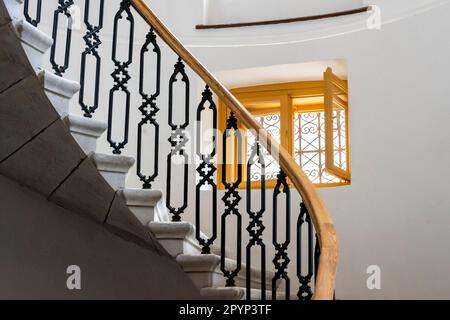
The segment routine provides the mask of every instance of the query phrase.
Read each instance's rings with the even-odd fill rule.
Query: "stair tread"
[[[92,119],[69,113],[64,119],[64,120],[68,125],[71,131],[71,132],[80,133],[94,137],[96,139],[100,137],[107,129],[107,123],[103,121]]]
[[[123,173],[128,173],[129,169],[134,165],[135,161],[134,157],[127,156],[123,155],[112,155],[100,153],[95,153],[91,154],[91,159],[93,160],[97,167],[99,171],[107,171]]]
[[[179,222],[175,223],[171,222],[152,222],[149,226],[150,229],[155,235],[158,239],[170,238],[171,239],[175,238],[178,239],[183,239],[189,236],[193,236],[195,239],[195,230],[194,226],[190,223],[186,222]]]
[[[169,252],[174,252],[168,248],[172,245],[170,242],[177,241],[184,243],[183,249],[178,249],[173,255],[185,272],[193,274],[210,274],[212,282],[218,282],[223,286],[225,279],[221,270],[221,254],[220,249],[216,247],[212,249],[213,253],[209,254],[201,254],[201,246],[199,245],[195,235],[195,226],[188,222],[152,222],[148,226],[155,236]],[[235,279],[238,285],[245,285],[247,270],[246,265],[242,263],[240,271],[238,275]],[[252,287],[261,283],[261,271],[255,268],[251,268]],[[236,268],[237,260],[227,257],[225,260],[226,269],[231,270]],[[266,288],[271,286],[271,282],[274,275],[273,271],[266,271]],[[189,248],[185,248],[186,244]]]
[[[200,289],[200,295],[205,298],[209,299],[218,300],[246,300],[247,289],[243,287],[208,287]],[[261,300],[262,298],[261,292],[262,293],[261,289],[251,288],[251,300]],[[278,291],[277,294],[277,300],[285,300],[285,293]],[[266,290],[266,300],[272,300],[272,290]],[[291,297],[292,299],[297,297]]]
[[[154,222],[150,223],[149,227],[156,237],[158,239],[172,239],[185,240],[198,251],[198,254],[201,254],[202,249],[196,238],[196,227],[192,223],[184,221],[180,222],[173,222],[164,221],[160,222]],[[211,252],[217,255],[221,255],[221,249],[214,244],[211,248]],[[208,237],[201,231],[201,236],[206,239]],[[226,256],[228,255],[229,249],[226,249]]]
[[[44,70],[46,69],[41,69],[37,75],[39,80],[42,84],[45,90],[49,91],[64,97],[70,99],[80,90],[80,86],[79,82],[60,77],[54,74],[50,71]]]
[[[187,272],[213,272],[217,273],[222,274],[221,267],[221,257],[215,254],[193,255],[188,255],[182,254],[177,256],[176,260],[183,268]],[[261,270],[255,268],[251,268],[251,274],[253,281],[260,282],[261,274]],[[235,269],[237,264],[235,260],[229,258],[225,258],[225,265],[227,269]],[[247,268],[245,264],[241,264],[241,269],[237,278],[244,279],[246,274],[246,270]],[[274,273],[270,271],[266,271],[266,279],[273,279]]]
[[[22,42],[27,44],[42,53],[46,52],[52,45],[53,39],[48,35],[42,31],[32,25],[23,19],[12,21],[17,34],[17,36]]]

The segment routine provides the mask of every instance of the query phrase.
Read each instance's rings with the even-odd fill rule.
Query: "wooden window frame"
[[[350,164],[350,153],[348,127],[348,84],[334,75],[331,68],[327,68],[324,74],[324,80],[325,90],[324,99],[325,127],[325,167],[328,172],[345,181],[351,181]],[[334,154],[334,146],[333,125],[332,116],[335,103],[345,111],[346,115],[345,119],[346,123],[346,157],[347,161],[346,170],[341,169],[335,165]],[[342,100],[338,95],[344,95],[347,97],[347,101]]]
[[[279,110],[280,118],[280,144],[292,155],[294,155],[294,113],[300,109],[304,112],[326,111],[326,100],[325,96],[327,88],[330,90],[330,85],[327,85],[327,77],[323,80],[283,83],[279,84],[263,85],[231,89],[231,93],[255,116],[274,113]],[[348,104],[346,104],[346,150],[348,175],[343,175],[334,165],[334,159],[332,165],[328,160],[328,148],[330,141],[327,142],[327,135],[325,135],[326,170],[340,178],[343,182],[331,183],[315,183],[314,185],[320,188],[341,186],[350,184],[350,153],[348,129]],[[238,121],[239,130],[242,130],[242,140],[243,144],[242,153],[242,170],[243,174],[240,189],[246,189],[247,146],[246,135],[246,128]],[[222,134],[225,132],[226,124],[230,112],[223,102],[219,100],[218,128]],[[324,103],[305,105],[296,105],[293,103],[296,98],[323,98]],[[255,109],[246,105],[270,101],[279,101],[279,107]],[[237,174],[237,165],[229,165],[226,170],[228,179],[234,181]],[[219,165],[217,175],[219,189],[224,189],[222,182],[221,165]],[[266,180],[266,188],[272,188],[276,185],[276,180]],[[256,189],[261,187],[260,181],[252,181],[251,186]],[[347,90],[347,81],[339,80],[338,84]],[[234,163],[237,163],[237,153],[235,149],[234,156]],[[223,155],[219,151],[218,155],[221,164]],[[325,130],[327,130],[327,123],[330,121],[325,121]],[[222,144],[222,137],[219,137],[219,144]],[[334,158],[334,148],[331,152]],[[222,151],[222,146],[218,149]],[[339,175],[334,174],[338,171]],[[345,180],[342,176],[346,176]]]

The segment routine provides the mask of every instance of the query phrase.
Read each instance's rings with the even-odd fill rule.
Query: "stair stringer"
[[[4,176],[37,194],[38,196],[71,213],[83,216],[93,223],[102,226],[106,232],[111,233],[125,241],[146,249],[157,254],[162,259],[156,259],[155,263],[166,263],[165,272],[184,287],[183,292],[190,292],[193,299],[199,298],[198,292],[185,274],[149,231],[138,220],[126,205],[119,193],[111,187],[98,171],[92,160],[73,138],[67,125],[52,104],[42,87],[42,83],[36,74],[38,68],[30,63],[22,40],[17,30],[19,24],[23,30],[39,33],[25,22],[11,19],[8,10],[16,15],[22,0],[9,0],[6,7],[4,1],[0,1],[0,71],[0,129],[3,133],[0,138],[0,175]],[[149,274],[149,277],[162,276]],[[174,291],[175,298],[178,293]]]

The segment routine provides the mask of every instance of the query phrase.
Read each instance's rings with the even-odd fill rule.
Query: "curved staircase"
[[[109,210],[125,205],[146,229],[127,228],[142,239],[142,232],[151,234],[159,243],[176,261],[190,278],[204,298],[237,300],[249,298],[262,299],[269,297],[276,291],[277,299],[294,299],[297,292],[286,297],[286,286],[281,285],[286,275],[280,265],[277,272],[259,270],[250,267],[227,257],[234,256],[235,252],[227,252],[223,246],[208,245],[209,253],[199,241],[195,226],[187,222],[170,222],[171,215],[162,192],[158,190],[146,189],[131,189],[126,187],[126,179],[136,160],[132,157],[118,154],[110,155],[96,152],[98,139],[104,134],[108,127],[107,122],[72,114],[69,108],[69,103],[80,89],[80,83],[55,75],[52,71],[40,69],[44,65],[42,59],[53,43],[53,39],[22,18],[23,0],[5,0],[16,33],[45,93],[59,116],[54,118],[54,122],[60,117],[64,122],[55,122],[55,131],[47,130],[46,134],[56,134],[63,124],[69,129],[74,139],[85,154],[71,156],[77,172],[95,167],[102,177],[114,190]],[[181,61],[185,61],[206,83],[248,128],[258,129],[258,137],[262,145],[279,154],[281,167],[301,195],[312,220],[304,220],[314,224],[320,244],[320,255],[316,257],[316,274],[315,299],[333,299],[337,256],[337,244],[333,225],[323,204],[314,188],[289,155],[263,130],[259,126],[240,103],[188,52],[143,2],[137,1],[122,1],[120,7],[126,11],[133,7],[162,39],[177,53]],[[80,201],[77,199],[65,199],[65,194],[59,188],[49,185],[42,191],[57,203]],[[116,220],[121,229],[134,224],[129,221],[125,221],[119,216],[115,217],[109,214],[105,220]],[[303,277],[300,270],[300,280],[306,287],[304,294],[311,290],[312,273]],[[71,175],[64,183],[83,186],[81,177]],[[240,271],[229,281],[231,277],[224,277],[224,270],[238,270]],[[208,239],[207,235],[199,232],[201,239]],[[282,251],[279,247],[280,259],[285,259]],[[83,204],[76,203],[72,206],[81,208]],[[70,141],[59,141],[56,143],[70,143]],[[21,90],[27,90],[25,82]],[[7,167],[8,163],[1,164]],[[265,279],[263,288],[262,279]]]

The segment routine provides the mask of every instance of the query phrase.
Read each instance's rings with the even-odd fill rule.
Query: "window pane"
[[[337,110],[333,113],[333,117],[334,147],[334,162],[336,166],[344,170],[347,170],[346,147],[346,125],[345,110]]]
[[[325,139],[324,112],[307,112],[305,113],[294,113],[294,154],[296,162],[300,165],[305,173],[313,183],[320,184],[344,182],[340,179],[325,172]],[[337,166],[345,169],[346,163],[346,150],[345,111],[335,111],[333,117],[336,119],[334,128],[335,146],[335,161]]]
[[[277,114],[270,115],[260,116],[255,117],[262,127],[279,143],[280,143],[280,134],[281,130],[280,123],[280,116],[281,115]],[[264,159],[266,166],[266,180],[275,180],[280,170],[279,166],[274,159],[265,148],[262,148]],[[251,168],[250,176],[252,181],[257,181],[261,180],[261,167],[259,163],[255,163]],[[247,159],[251,157],[252,148],[255,144],[255,137],[250,130],[247,130]]]

